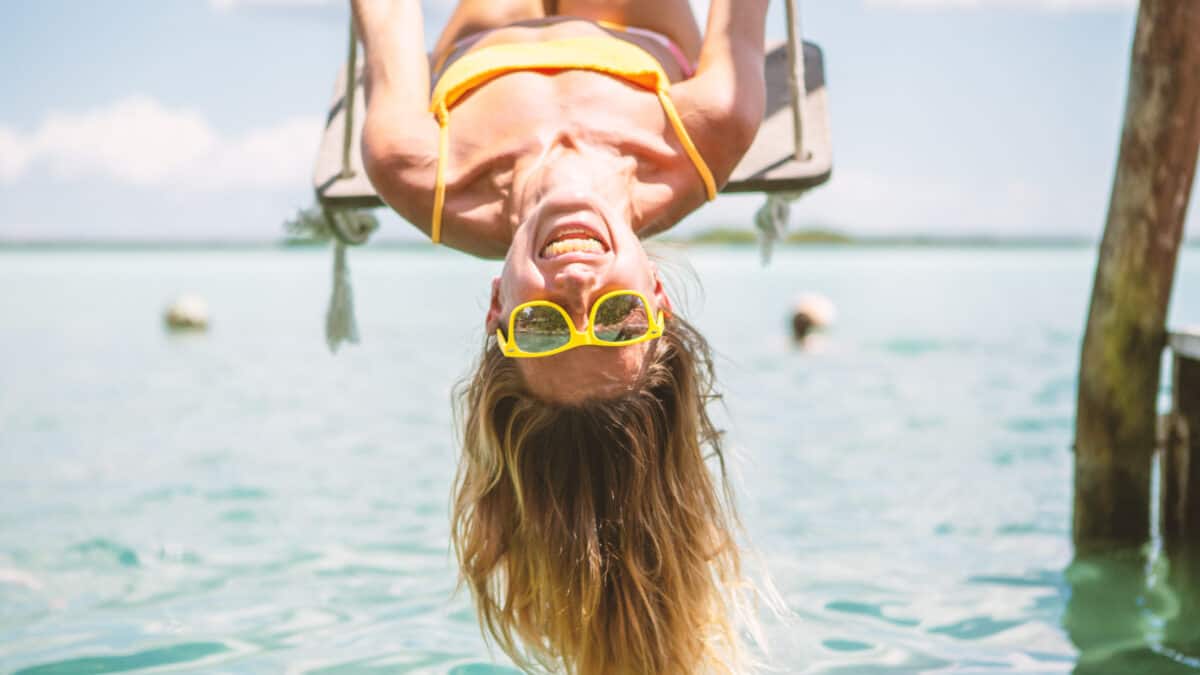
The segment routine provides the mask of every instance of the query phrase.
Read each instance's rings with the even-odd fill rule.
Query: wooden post
[[[1167,562],[1167,583],[1178,603],[1177,610],[1164,625],[1164,644],[1178,652],[1190,655],[1200,655],[1200,331],[1186,333],[1174,333],[1168,338],[1172,354],[1172,410],[1168,416],[1167,435],[1161,462],[1161,487],[1160,530]]]
[[[1075,443],[1074,540],[1078,551],[1141,545],[1150,539],[1150,466],[1156,438],[1156,411],[1160,360],[1165,340],[1165,318],[1175,273],[1177,255],[1200,142],[1200,0],[1142,0],[1135,29],[1122,138],[1081,356]]]
[[[1170,340],[1173,353],[1172,382],[1172,410],[1169,417],[1168,436],[1161,464],[1161,534],[1165,545],[1168,549],[1177,544],[1200,544],[1200,333],[1172,335]]]

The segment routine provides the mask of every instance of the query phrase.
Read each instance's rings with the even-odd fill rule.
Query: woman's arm
[[[712,0],[696,75],[672,86],[672,96],[694,141],[713,173],[718,185],[724,184],[752,142],[762,119],[766,98],[763,68],[764,62],[765,22],[768,0]]]
[[[383,200],[422,230],[428,232],[437,155],[437,125],[428,109],[430,82],[428,59],[424,49],[423,19],[419,0],[351,0],[357,36],[363,42],[365,59],[364,82],[367,104],[362,141],[364,165],[373,185]]]

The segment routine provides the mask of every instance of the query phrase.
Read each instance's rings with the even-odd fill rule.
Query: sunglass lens
[[[529,353],[540,353],[550,351],[561,347],[570,341],[571,332],[569,326],[561,313],[553,308],[545,306],[522,307],[515,313],[513,327],[515,342],[520,349]]]
[[[649,330],[648,311],[641,299],[635,295],[617,295],[604,300],[596,309],[594,323],[594,332],[597,339],[606,343],[621,343],[631,341],[644,336]]]

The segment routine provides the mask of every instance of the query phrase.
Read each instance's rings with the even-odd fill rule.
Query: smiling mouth
[[[568,229],[555,233],[551,240],[540,250],[540,258],[549,259],[573,253],[579,253],[597,255],[604,254],[607,250],[605,243],[591,232],[582,228],[578,229]]]
[[[536,255],[538,259],[560,263],[576,261],[594,263],[604,256],[614,253],[615,249],[610,228],[605,218],[603,205],[590,195],[581,195],[577,191],[565,190],[559,193],[546,196],[539,205],[539,211],[535,216],[539,222]]]

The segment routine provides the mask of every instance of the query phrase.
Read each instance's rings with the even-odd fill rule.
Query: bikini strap
[[[440,243],[441,226],[444,207],[446,186],[445,173],[445,168],[449,147],[449,113],[444,100],[440,100],[434,109],[434,113],[439,127],[438,153],[431,230],[431,239],[434,244]]]
[[[665,87],[660,86],[655,90],[665,113],[686,153],[691,160],[700,176],[705,188],[707,198],[710,202],[716,198],[717,190],[714,178],[707,164],[695,146],[682,121]]]

